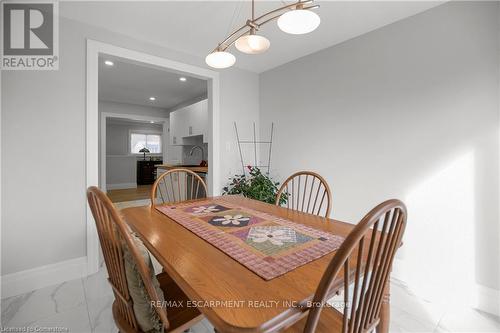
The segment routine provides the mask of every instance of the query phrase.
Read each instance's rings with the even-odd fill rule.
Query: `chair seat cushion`
[[[127,246],[123,246],[124,263],[126,278],[129,292],[133,302],[133,310],[138,324],[142,331],[147,332],[163,332],[163,324],[151,302],[150,298],[148,294],[134,258]],[[131,233],[134,242],[144,262],[149,269],[151,275],[150,277],[160,301],[164,301],[164,296],[159,283],[156,277],[149,252],[140,239],[135,234]]]

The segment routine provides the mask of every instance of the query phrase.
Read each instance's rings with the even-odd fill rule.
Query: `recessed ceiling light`
[[[183,82],[187,81],[186,77],[180,77],[179,80]]]
[[[109,60],[106,60],[104,63],[105,65],[110,66],[114,66],[114,62]]]
[[[155,101],[156,99],[156,97],[152,97],[154,96],[150,97],[149,98],[150,101]]]
[[[151,125],[152,124],[156,123],[154,121],[150,121]]]

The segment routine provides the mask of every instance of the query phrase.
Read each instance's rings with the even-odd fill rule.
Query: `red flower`
[[[252,166],[251,165],[247,165],[247,168],[251,171],[252,170]]]

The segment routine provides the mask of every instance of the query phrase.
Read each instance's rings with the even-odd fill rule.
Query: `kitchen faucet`
[[[196,145],[192,147],[189,153],[190,156],[192,156],[194,152],[194,151],[196,148],[200,149],[200,150],[202,154],[202,160],[204,156],[204,151],[203,147],[199,146],[200,145]]]
[[[204,160],[204,151],[203,147],[199,146],[200,145],[196,145],[192,147],[189,153],[189,156],[192,156],[196,148],[200,149],[201,153],[201,161],[200,165],[206,165],[206,162]]]

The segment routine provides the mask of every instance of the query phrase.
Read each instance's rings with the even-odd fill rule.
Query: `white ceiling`
[[[250,10],[250,1],[158,1],[154,2],[138,1],[107,1],[105,2],[60,2],[60,12],[62,16],[146,41],[203,58],[232,30],[245,22]],[[322,6],[317,11],[321,18],[321,24],[318,29],[307,35],[289,35],[280,31],[274,22],[267,24],[261,31],[271,42],[271,47],[268,52],[258,55],[244,55],[233,48],[233,52],[237,58],[236,66],[259,73],[320,50],[421,12],[440,4],[445,1],[315,1]],[[262,1],[256,1],[256,14],[281,6],[283,1]]]
[[[107,119],[106,124],[109,125],[124,125],[128,126],[139,125],[145,125],[149,127],[154,128],[161,131],[163,126],[161,122],[157,122],[151,123],[150,121],[140,120],[131,119],[127,118],[111,117]]]
[[[142,66],[124,61],[118,58],[103,55],[99,57],[99,100],[124,103],[169,109],[207,94],[207,85],[206,81],[188,76],[184,76],[187,80],[184,82],[179,81],[180,75],[157,68]],[[112,60],[115,66],[105,66],[104,60]],[[148,99],[152,96],[156,98],[155,102]]]

